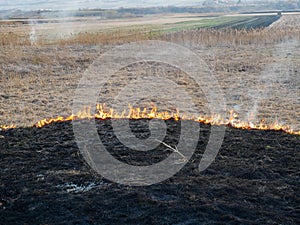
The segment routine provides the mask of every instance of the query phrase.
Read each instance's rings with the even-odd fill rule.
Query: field
[[[199,54],[210,67],[219,81],[226,97],[228,110],[235,109],[244,120],[256,100],[257,106],[257,121],[263,118],[273,122],[275,118],[286,124],[291,125],[294,130],[299,130],[299,105],[298,88],[299,82],[297,77],[299,54],[299,46],[293,42],[289,43],[289,38],[299,38],[297,27],[298,15],[288,15],[266,30],[226,30],[194,29],[156,34],[150,38],[157,40],[171,41],[185,46]],[[36,28],[37,38],[37,43],[32,45],[28,37],[24,40],[19,38],[21,30],[25,36],[24,30],[32,29],[29,25],[18,27],[9,27],[5,26],[1,29],[9,31],[2,35],[1,59],[1,91],[0,124],[7,125],[30,126],[41,119],[71,114],[72,100],[79,81],[85,71],[93,61],[103,53],[122,43],[149,39],[148,28],[144,28],[148,32],[140,33],[141,21],[131,22],[136,26],[128,26],[129,21],[124,21],[124,26],[118,30],[105,28],[101,28],[99,32],[85,32],[63,38],[55,39],[57,44],[47,44],[48,39],[39,39],[39,27]],[[174,20],[172,27],[177,26],[181,29],[184,23],[190,26],[191,18],[186,16],[189,22],[178,22],[178,17],[161,19],[164,23]],[[50,29],[59,25],[45,24],[45,35],[50,31],[54,33],[63,28],[64,24],[54,30]],[[284,77],[278,72],[267,74],[268,70],[274,70],[276,66],[288,73],[288,77]],[[203,23],[215,26],[220,23],[220,19],[205,19]],[[227,25],[229,21],[246,20],[232,16],[222,22]],[[264,98],[257,99],[260,94],[259,89],[267,88]],[[185,82],[183,75],[178,76],[179,71],[175,71],[174,74],[180,82]],[[293,21],[296,25],[289,29],[284,20]],[[197,96],[196,103],[203,106],[203,96]],[[112,26],[111,21],[105,21],[98,26]],[[124,70],[116,77],[124,75],[128,76],[128,72]],[[134,67],[133,71],[139,71],[139,67]],[[114,23],[120,27],[123,23]],[[156,24],[157,20],[149,20]],[[81,27],[75,23],[74,27]],[[112,90],[117,86],[113,84]],[[152,70],[150,65],[147,70]],[[292,68],[286,68],[288,64]],[[90,30],[87,24],[86,29]],[[11,46],[18,43],[19,45]]]
[[[61,224],[65,223],[92,224],[140,223],[145,224],[223,224],[299,224],[299,200],[300,136],[295,133],[300,130],[300,43],[300,14],[272,15],[174,14],[136,18],[99,20],[99,18],[88,18],[39,21],[0,21],[0,125],[15,125],[15,129],[0,129],[0,220],[5,224]],[[55,123],[39,128],[32,126],[42,119],[71,115],[74,96],[80,80],[96,59],[118,46],[135,41],[148,40],[168,41],[185,47],[200,56],[217,80],[225,97],[227,114],[233,109],[239,120],[256,124],[260,123],[286,125],[293,129],[294,134],[288,134],[280,130],[251,130],[228,127],[223,144],[215,162],[203,173],[198,172],[198,166],[209,137],[211,125],[199,123],[202,131],[194,154],[184,168],[173,177],[161,183],[145,187],[138,187],[118,185],[95,173],[84,160],[76,144],[70,121]],[[178,68],[158,62],[140,62],[128,66],[115,73],[107,82],[98,99],[99,103],[110,103],[127,84],[134,81],[137,75],[162,74],[188,93],[200,115],[211,116],[206,96],[189,76]],[[162,144],[151,155],[138,154],[132,157],[128,148],[117,140],[111,127],[111,119],[97,121],[98,134],[114,156],[122,161],[133,164],[140,160],[150,164],[165,158],[172,152]],[[147,98],[147,89],[130,88],[122,97],[133,101],[138,92],[141,96],[140,106],[148,106],[154,103],[161,110],[175,110],[163,93],[173,96],[175,101],[186,101],[175,88],[160,92],[158,83],[155,97]],[[164,141],[175,147],[181,132],[179,122],[172,118],[166,122],[169,132]],[[130,120],[131,128],[143,137],[149,137],[149,119]]]
[[[165,33],[201,28],[220,28],[247,29],[263,27],[275,22],[280,17],[275,15],[246,16],[238,15],[226,16],[217,14],[197,15],[191,14],[175,15],[146,16],[142,18],[103,20],[96,18],[88,18],[82,19],[78,18],[56,19],[17,20],[9,21],[1,21],[2,26],[0,28],[3,32],[0,38],[1,45],[14,44],[22,45],[33,43],[29,38],[33,31],[38,44],[42,45],[60,42],[71,44],[73,42],[84,44],[104,44],[128,41],[133,41],[137,39],[151,39]]]

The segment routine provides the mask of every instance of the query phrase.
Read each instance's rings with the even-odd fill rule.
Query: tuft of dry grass
[[[0,46],[17,46],[30,45],[30,42],[28,38],[26,37],[29,37],[25,34],[27,33],[19,34],[13,32],[3,33],[1,31],[0,36]]]

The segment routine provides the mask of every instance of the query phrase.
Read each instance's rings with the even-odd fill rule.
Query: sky
[[[44,9],[67,9],[90,8],[110,8],[131,7],[138,7],[161,6],[167,6],[171,5],[178,6],[186,6],[201,5],[205,0],[0,0],[0,10],[15,9],[29,10]],[[245,2],[250,0],[242,0]],[[231,1],[237,1],[233,0]]]
[[[202,4],[203,0],[12,0],[0,0],[0,10],[15,9],[31,10],[32,9],[67,9],[90,8],[97,8],[95,7],[104,8],[110,8],[131,7],[139,7],[156,6],[163,5],[161,6],[172,5],[189,5]]]

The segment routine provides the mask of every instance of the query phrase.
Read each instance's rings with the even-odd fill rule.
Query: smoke
[[[56,11],[58,12],[53,11],[54,14],[50,14],[49,11],[44,13],[42,9],[41,10],[42,13],[40,15],[42,19],[48,19],[49,23],[42,23],[46,26],[41,26],[40,19],[35,19],[33,18],[29,20],[29,24],[31,29],[29,33],[29,40],[32,45],[37,45],[39,39],[53,40],[58,39],[62,39],[71,37],[74,33],[74,25],[75,9],[79,8],[78,4],[72,1],[66,1],[62,10]],[[58,6],[54,3],[51,7],[55,8]],[[57,22],[50,21],[50,20],[55,19]],[[54,18],[51,17],[54,15]]]
[[[81,7],[75,2],[70,1],[66,1],[63,8],[57,11],[53,10],[44,10],[46,11],[41,10],[42,13],[40,14],[41,18],[46,20],[39,23],[40,19],[30,19],[29,23],[31,27],[31,30],[29,34],[29,38],[31,45],[36,45],[39,40],[53,41],[70,38],[80,32],[85,27],[85,23],[77,23],[75,19],[76,14],[77,10],[75,10]],[[55,8],[56,7],[55,3],[52,7]]]
[[[31,19],[29,23],[31,26],[31,30],[29,34],[29,38],[31,45],[36,45],[38,40],[36,32],[36,28],[37,22],[36,20]]]
[[[247,117],[249,122],[255,122],[257,119],[261,103],[266,99],[270,100],[275,97],[273,96],[276,90],[277,92],[278,85],[282,84],[290,80],[291,74],[291,69],[293,66],[291,60],[285,60],[294,54],[293,53],[298,45],[299,45],[299,41],[293,39],[291,40],[286,40],[276,45],[275,49],[273,54],[274,62],[266,66],[260,75],[258,80],[257,85],[255,90],[249,90],[248,95],[252,98],[253,104],[251,110],[247,113]]]
[[[56,32],[58,36],[59,40],[60,39],[68,38],[72,36],[74,32],[74,25],[72,21],[74,14],[69,10],[62,10],[64,11],[60,11],[58,17],[59,15],[59,23],[57,23]]]
[[[84,25],[83,23],[76,23],[75,16],[76,10],[83,6],[81,5],[83,4],[79,4],[78,1],[68,1],[64,2],[64,9],[59,11],[58,14],[58,19],[59,21],[56,26],[56,30],[57,38],[60,39],[70,38],[78,33]]]

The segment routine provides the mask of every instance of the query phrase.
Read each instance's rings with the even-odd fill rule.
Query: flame
[[[13,129],[17,127],[14,125],[8,125],[10,126],[2,125],[4,126],[0,126],[0,130],[4,130]]]
[[[109,119],[154,119],[168,120],[173,119],[177,121],[182,120],[190,120],[206,124],[212,125],[223,126],[227,126],[239,129],[256,130],[272,130],[281,131],[285,132],[289,134],[300,135],[300,131],[294,131],[290,126],[282,124],[278,122],[274,122],[273,124],[267,124],[265,120],[261,120],[258,124],[248,121],[241,121],[237,113],[233,110],[230,111],[228,118],[222,118],[222,116],[218,114],[214,114],[211,116],[206,116],[190,117],[180,113],[178,109],[176,112],[168,112],[166,111],[160,112],[154,104],[151,109],[143,108],[136,108],[129,106],[128,110],[125,109],[120,113],[111,108],[106,109],[105,104],[98,104],[96,107],[97,111],[95,114],[91,113],[91,107],[86,107],[75,115],[73,114],[69,116],[59,116],[55,118],[44,119],[34,124],[34,127],[40,128],[46,125],[53,124],[51,123],[87,119],[98,119],[102,120]],[[10,126],[4,126],[0,127],[0,128],[5,130],[17,127],[12,125]]]
[[[287,125],[283,125],[278,122],[271,124],[267,124],[263,119],[258,124],[248,121],[244,122],[239,120],[238,114],[233,110],[231,110],[227,119],[222,118],[220,114],[214,114],[210,116],[189,117],[183,114],[180,114],[179,110],[170,113],[166,111],[160,112],[154,104],[150,110],[146,108],[136,108],[129,106],[129,109],[124,111],[120,113],[111,108],[105,110],[105,105],[98,104],[96,107],[98,112],[93,115],[91,112],[91,107],[87,107],[83,110],[74,115],[67,117],[59,117],[51,119],[45,119],[40,121],[33,126],[38,127],[42,127],[49,124],[56,122],[68,121],[84,119],[99,119],[103,120],[112,118],[117,119],[158,119],[166,120],[173,119],[177,121],[182,120],[191,120],[202,123],[211,125],[228,126],[240,129],[245,129],[252,130],[250,129],[263,130],[273,130],[282,131],[291,134],[300,135],[300,131],[295,131]]]

